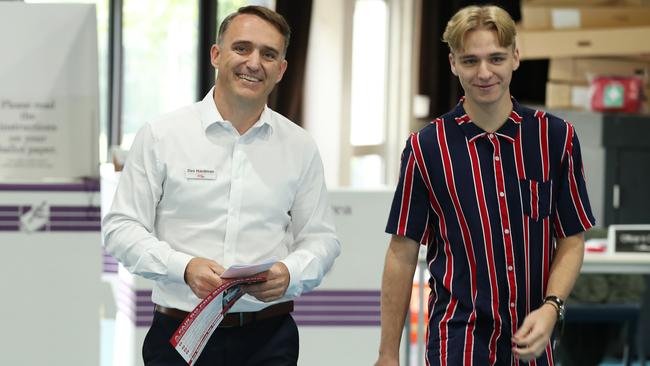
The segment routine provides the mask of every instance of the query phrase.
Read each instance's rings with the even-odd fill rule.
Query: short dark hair
[[[285,55],[289,44],[291,32],[290,27],[283,16],[276,12],[268,8],[260,6],[251,5],[251,6],[240,7],[237,11],[230,14],[223,20],[219,28],[217,39],[218,44],[222,44],[223,38],[224,35],[234,18],[243,14],[248,14],[256,16],[268,22],[282,34],[284,38],[284,44],[283,55]]]

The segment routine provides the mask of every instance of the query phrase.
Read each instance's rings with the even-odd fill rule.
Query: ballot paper
[[[278,261],[274,259],[268,261],[256,264],[246,265],[234,265],[225,270],[220,277],[223,278],[229,279],[232,278],[238,278],[251,276],[268,270]]]
[[[236,265],[229,268],[221,275],[225,282],[199,303],[185,319],[170,339],[171,344],[189,365],[193,365],[200,355],[210,337],[221,322],[228,311],[238,299],[245,295],[240,285],[265,281],[266,277],[260,274],[269,269],[276,261],[270,261],[262,263],[249,265]]]

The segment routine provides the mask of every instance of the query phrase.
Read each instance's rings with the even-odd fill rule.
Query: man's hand
[[[268,302],[281,298],[285,293],[288,287],[290,280],[290,275],[287,267],[281,262],[277,262],[267,271],[260,274],[266,276],[266,281],[264,282],[248,285],[242,287],[244,291],[261,301]]]
[[[220,286],[223,282],[220,276],[223,273],[225,269],[215,261],[204,258],[195,257],[187,264],[184,277],[185,281],[190,287],[194,294],[201,299],[203,299],[209,295],[213,290]]]
[[[514,343],[513,352],[518,355],[520,360],[526,362],[539,357],[543,352],[548,343],[557,319],[557,311],[551,304],[543,304],[540,308],[530,313],[524,320],[521,327],[517,331],[512,338],[512,342]]]

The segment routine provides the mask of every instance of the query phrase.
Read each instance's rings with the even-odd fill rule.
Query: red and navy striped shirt
[[[542,305],[554,252],[555,238],[570,236],[587,230],[595,224],[588,199],[578,138],[572,125],[552,115],[521,106],[513,98],[513,111],[499,130],[489,134],[472,122],[465,112],[461,101],[455,108],[409,138],[402,156],[401,173],[386,229],[388,233],[405,236],[427,246],[427,261],[430,273],[429,321],[426,359],[428,365],[510,365],[519,363],[511,351],[511,338],[527,314]],[[550,341],[543,355],[529,364],[538,366],[553,365]]]

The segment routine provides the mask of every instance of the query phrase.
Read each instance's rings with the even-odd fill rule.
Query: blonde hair
[[[464,38],[467,33],[474,30],[483,29],[492,30],[496,31],[498,42],[501,47],[506,47],[513,46],[513,51],[515,47],[516,30],[514,21],[508,13],[503,9],[497,6],[491,5],[479,6],[473,5],[460,9],[448,22],[443,37],[443,42],[447,43],[451,52],[464,50]]]

